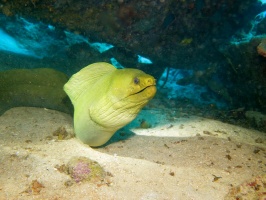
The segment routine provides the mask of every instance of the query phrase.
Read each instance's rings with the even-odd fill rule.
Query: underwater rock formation
[[[254,109],[258,109],[264,112],[266,111],[266,58],[258,54],[257,50],[257,46],[262,42],[263,38],[253,38],[250,42],[242,43],[235,45],[229,45],[225,48],[221,50],[221,54],[223,54],[225,62],[221,70],[217,73],[222,79],[223,87],[227,90],[232,102],[232,107],[244,107],[250,110]]]
[[[266,180],[266,174],[261,174],[261,175],[254,177],[250,178],[252,179],[247,180],[241,184],[236,186],[232,187],[229,192],[225,197],[224,199],[226,200],[245,199],[265,199],[266,197],[266,186],[265,188]]]
[[[37,69],[17,69],[4,71],[0,72],[0,114],[2,114],[7,110],[13,107],[25,106],[36,107],[40,107],[57,110],[68,113],[70,113],[72,108],[71,104],[66,94],[63,90],[63,85],[67,82],[68,78],[65,74],[56,70],[48,68],[41,68]]]
[[[147,71],[157,79],[161,77],[165,68],[187,69],[195,71],[196,76],[183,80],[188,84],[206,85],[211,92],[227,102],[234,108],[240,107],[244,105],[249,108],[265,108],[265,83],[262,78],[265,74],[266,70],[264,66],[264,49],[256,43],[255,50],[258,45],[258,51],[262,56],[250,48],[244,52],[245,44],[240,44],[244,36],[250,38],[265,33],[265,5],[258,1],[252,0],[240,1],[242,0],[186,1],[163,0],[157,1],[116,0],[110,1],[104,0],[100,1],[70,0],[41,1],[37,0],[9,0],[0,2],[0,10],[9,20],[0,20],[4,31],[8,32],[8,26],[7,21],[20,17],[27,19],[34,23],[44,22],[43,29],[49,29],[48,23],[58,31],[48,33],[55,36],[58,40],[67,37],[64,30],[77,34],[85,38],[83,43],[69,45],[63,52],[66,58],[76,63],[69,65],[63,65],[65,72],[71,75],[87,64],[101,61],[108,62],[114,57],[122,66],[136,68]],[[87,38],[91,42],[102,42],[112,44],[114,48],[102,53],[93,51],[86,42]],[[152,64],[146,65],[137,62],[138,53],[152,60]],[[239,44],[238,48],[232,44],[233,38]],[[247,40],[254,49],[254,42]],[[235,52],[227,52],[229,48]],[[197,71],[201,71],[202,75],[198,75]],[[53,55],[58,55],[55,50]],[[229,45],[228,49],[223,46]],[[10,31],[10,35],[15,32]]]
[[[245,116],[252,124],[253,122],[255,126],[258,127],[266,127],[266,115],[263,114],[259,112],[255,111],[247,111],[245,112]]]
[[[11,17],[18,15],[25,17],[29,19],[38,20],[81,34],[88,37],[90,41],[103,41],[112,44],[117,47],[116,51],[123,55],[119,61],[123,64],[127,62],[127,58],[124,51],[133,53],[141,51],[145,56],[149,56],[157,66],[161,63],[172,67],[183,68],[191,68],[196,67],[195,63],[210,61],[216,60],[218,54],[215,49],[216,45],[222,44],[224,40],[228,40],[238,29],[242,28],[248,24],[254,13],[260,6],[260,2],[254,3],[254,0],[240,1],[242,0],[230,1],[223,1],[219,0],[211,1],[176,1],[172,0],[168,1],[140,1],[116,0],[110,1],[104,0],[100,1],[70,0],[42,1],[36,0],[10,0],[1,2],[0,12]]]

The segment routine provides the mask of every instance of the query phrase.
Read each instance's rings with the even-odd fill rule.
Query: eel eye
[[[140,81],[139,78],[135,77],[134,79],[134,83],[137,84],[139,84]]]

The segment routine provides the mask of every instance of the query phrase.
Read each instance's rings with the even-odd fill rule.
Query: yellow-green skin
[[[70,98],[74,106],[74,128],[77,139],[78,138],[84,143],[94,147],[100,146],[104,144],[113,136],[116,131],[130,122],[134,119],[142,108],[147,104],[149,100],[153,98],[156,92],[156,82],[154,78],[140,70],[134,69],[117,69],[111,64],[102,62],[92,64],[84,68],[72,76],[68,82],[64,85],[64,89]]]

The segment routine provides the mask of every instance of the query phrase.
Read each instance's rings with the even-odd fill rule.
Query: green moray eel
[[[128,69],[116,69],[113,65],[102,62],[89,65],[73,75],[70,79],[64,86],[64,90],[70,98],[74,107],[74,130],[77,138],[78,138],[84,143],[94,147],[100,146],[104,144],[113,136],[116,131],[130,122],[134,119],[142,108],[147,104],[149,100],[153,98],[156,92],[156,82],[154,78],[140,70],[127,68]]]

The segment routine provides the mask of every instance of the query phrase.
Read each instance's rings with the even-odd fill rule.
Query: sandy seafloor
[[[137,118],[125,128],[117,133],[108,144],[100,148],[91,148],[83,144],[74,137],[60,140],[52,134],[60,127],[64,127],[69,134],[73,134],[73,128],[72,117],[67,114],[42,108],[18,107],[6,111],[0,118],[0,199],[45,199],[54,200],[63,199],[70,200],[77,199],[84,200],[91,199],[116,200],[129,199],[150,200],[154,199],[162,200],[171,199],[186,200],[193,199],[197,200],[244,199],[266,199],[266,188],[265,176],[266,168],[266,140],[265,133],[259,132],[201,117],[166,112],[164,110],[148,108],[144,109]],[[106,177],[100,182],[83,182],[67,184],[71,179],[69,175],[60,172],[56,166],[61,166],[67,163],[72,158],[77,156],[84,156],[96,161],[102,166],[107,173]],[[144,118],[152,127],[146,129],[140,128],[140,122]],[[34,181],[37,185],[33,186]]]

